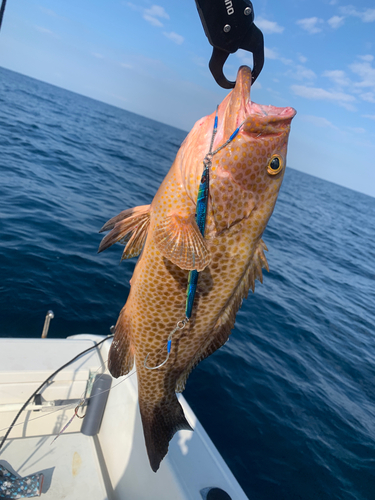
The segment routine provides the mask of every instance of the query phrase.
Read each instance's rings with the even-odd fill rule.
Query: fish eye
[[[283,167],[283,163],[282,158],[278,155],[273,155],[270,160],[267,166],[267,172],[271,175],[275,175],[279,173],[282,169]]]

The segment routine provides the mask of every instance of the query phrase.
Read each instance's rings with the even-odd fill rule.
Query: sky
[[[0,66],[189,131],[198,119],[213,112],[228,92],[216,84],[208,68],[212,49],[204,33],[194,0],[109,0],[98,2],[86,0],[8,0],[0,36]],[[356,0],[355,5],[343,0],[254,0],[255,24],[262,30],[265,40],[265,66],[251,92],[252,100],[259,103],[294,107],[298,112],[293,121],[289,144],[288,166],[375,197],[375,10],[373,0]],[[239,66],[245,64],[252,66],[252,54],[240,50],[228,58],[224,71],[228,79],[234,79]]]

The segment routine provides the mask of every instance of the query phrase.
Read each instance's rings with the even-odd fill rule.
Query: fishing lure
[[[244,122],[241,123],[238,128],[234,131],[226,142],[213,151],[212,150],[218,124],[218,109],[217,107],[214,124],[209,150],[203,160],[203,171],[198,190],[196,209],[195,219],[202,236],[204,236],[207,212],[209,193],[209,179],[210,169],[212,165],[212,157],[224,148],[235,138]],[[155,370],[160,368],[166,364],[170,355],[172,343],[172,338],[176,331],[184,328],[190,320],[193,308],[199,276],[199,272],[192,269],[189,273],[186,295],[185,318],[178,322],[176,326],[169,335],[167,341],[167,355],[164,361],[160,364],[154,367],[147,366],[147,362],[149,354],[145,357],[144,363],[144,367],[150,370]]]

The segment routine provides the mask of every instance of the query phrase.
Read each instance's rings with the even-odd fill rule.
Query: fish
[[[262,282],[262,268],[269,270],[262,235],[273,212],[285,171],[288,139],[292,119],[296,112],[293,108],[257,104],[250,99],[251,69],[243,65],[238,72],[235,86],[218,107],[217,112],[198,120],[182,144],[169,172],[160,186],[151,204],[127,209],[111,219],[102,227],[101,232],[110,231],[101,241],[98,253],[118,242],[125,244],[122,259],[139,256],[131,281],[129,296],[118,317],[108,360],[109,372],[116,378],[128,374],[136,363],[139,405],[146,447],[151,468],[155,473],[168,451],[169,442],[178,430],[191,429],[175,393],[183,392],[190,373],[202,361],[226,343],[234,326],[236,314],[251,288],[254,292],[255,280]],[[209,187],[204,236],[196,223],[197,197],[204,169],[203,160],[209,163]],[[192,275],[198,279],[189,318],[185,318],[185,302],[193,299],[189,293]],[[212,155],[208,155],[212,141]]]

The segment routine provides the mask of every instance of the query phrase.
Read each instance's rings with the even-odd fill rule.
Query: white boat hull
[[[82,420],[76,418],[58,439],[52,443],[54,435],[58,434],[74,413],[75,403],[63,410],[45,403],[43,407],[33,404],[23,412],[0,452],[0,465],[11,466],[21,477],[38,472],[44,472],[43,498],[54,500],[66,499],[73,500],[203,500],[212,486],[224,490],[232,500],[247,500],[246,496],[184,398],[179,398],[186,416],[194,431],[179,431],[171,441],[168,454],[156,474],[151,470],[146,452],[137,398],[137,379],[134,373],[127,376],[113,380],[100,429],[96,436],[87,436],[81,433]],[[28,398],[49,375],[76,355],[104,338],[92,335],[79,335],[65,339],[0,339],[1,364],[0,371],[0,437],[5,434],[5,429],[10,425],[17,411]],[[79,359],[58,374],[53,381],[41,390],[43,400],[49,402],[59,400],[80,400],[85,393],[90,375],[104,373],[111,339]]]

